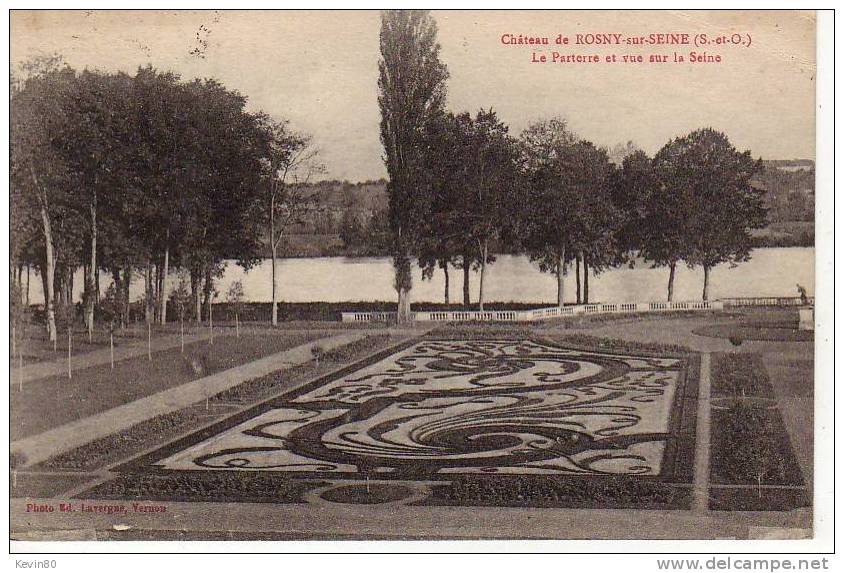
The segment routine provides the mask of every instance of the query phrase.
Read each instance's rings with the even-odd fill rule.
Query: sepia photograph
[[[129,541],[788,540],[812,540],[816,529],[815,384],[817,12],[796,10],[16,10],[9,10],[9,535],[12,543]]]

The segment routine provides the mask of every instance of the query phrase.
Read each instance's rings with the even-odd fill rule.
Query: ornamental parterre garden
[[[708,512],[712,515],[758,512],[782,515],[811,506],[811,474],[806,475],[806,443],[795,450],[791,399],[781,383],[796,370],[780,370],[777,359],[811,377],[811,364],[803,357],[805,343],[791,340],[747,342],[756,345],[736,352],[726,338],[694,333],[704,324],[748,325],[748,316],[704,317],[683,316],[536,325],[500,324],[451,324],[400,335],[376,328],[364,332],[359,339],[326,352],[316,343],[308,362],[241,383],[180,410],[162,414],[29,466],[23,458],[13,472],[13,498],[87,504],[154,504],[209,502],[233,507],[253,503],[281,507],[355,507],[372,514],[403,508],[524,509]],[[702,353],[684,343],[722,349],[707,352],[711,424],[706,441],[699,436]],[[707,492],[702,504],[696,497],[700,449],[708,450]],[[657,343],[640,332],[669,332],[678,326],[688,335]]]
[[[692,353],[657,354],[591,351],[570,348],[538,339],[440,339],[427,337],[406,342],[280,396],[268,400],[117,467],[117,477],[79,495],[91,498],[128,498],[192,501],[304,503],[316,496],[336,502],[448,505],[689,509],[693,471],[699,359]]]
[[[278,483],[306,483],[317,489],[334,482],[354,501],[359,491],[348,486],[373,480],[403,483],[407,497],[419,502],[420,493],[431,493],[430,504],[513,503],[544,506],[588,503],[587,495],[564,485],[552,493],[535,485],[538,476],[575,478],[573,483],[605,478],[635,477],[643,483],[690,483],[694,433],[695,394],[692,358],[632,356],[571,350],[530,340],[447,340],[425,339],[382,352],[337,374],[314,382],[297,391],[266,402],[118,468],[120,477],[87,493],[93,496],[134,495],[157,499],[192,499],[196,491],[204,501],[214,496],[212,484],[225,479],[230,484],[216,494],[219,501],[251,500],[297,502],[299,497],[258,496],[250,482],[236,479],[237,474]],[[507,476],[500,486],[519,491],[510,499],[478,499],[457,493],[472,476]],[[661,492],[657,499],[646,496],[636,503],[681,506],[689,500],[681,492]],[[627,487],[621,487],[619,504],[631,504]],[[614,505],[614,499],[605,499],[600,505]]]

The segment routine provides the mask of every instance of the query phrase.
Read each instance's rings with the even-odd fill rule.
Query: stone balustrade
[[[726,306],[724,301],[713,301],[655,302],[641,303],[615,303],[578,305],[561,307],[551,307],[523,310],[493,310],[477,311],[455,310],[417,311],[411,313],[412,320],[419,322],[491,322],[532,322],[561,317],[578,315],[642,313],[651,312],[700,311],[721,310]],[[396,312],[341,312],[342,322],[390,322],[396,320]]]

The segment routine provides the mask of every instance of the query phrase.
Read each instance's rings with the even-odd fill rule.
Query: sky
[[[810,11],[433,11],[438,26],[442,61],[449,67],[448,108],[457,112],[492,107],[515,135],[536,119],[562,116],[580,137],[608,147],[631,140],[651,155],[672,138],[704,126],[724,131],[739,150],[750,149],[755,157],[782,159],[815,158],[815,15]],[[13,67],[35,56],[59,53],[73,68],[131,72],[146,64],[181,74],[183,78],[212,77],[249,97],[249,107],[290,121],[292,128],[311,134],[326,168],[325,178],[359,181],[384,177],[377,97],[380,14],[370,11],[14,11],[11,17],[11,59]],[[538,46],[502,44],[502,34],[548,37],[552,44],[559,33],[575,42],[577,34],[616,34],[643,36],[656,33],[706,34],[710,38],[737,33],[751,45],[665,46],[590,45]],[[551,59],[552,54],[617,55],[617,63],[531,63],[533,52]],[[722,63],[673,63],[673,52],[687,55],[691,51],[721,55]],[[623,63],[622,55],[668,55],[667,63]]]

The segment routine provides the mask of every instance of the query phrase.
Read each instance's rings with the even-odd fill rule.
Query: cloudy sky
[[[751,149],[754,155],[773,159],[814,158],[815,18],[811,12],[612,12],[512,12],[435,11],[443,58],[450,71],[448,107],[456,111],[493,107],[516,134],[537,117],[564,116],[580,136],[607,147],[630,139],[651,154],[658,150],[668,139],[706,125],[725,131],[739,149]],[[13,66],[34,56],[60,53],[71,67],[129,71],[148,63],[160,69],[176,71],[184,77],[213,77],[249,96],[249,106],[290,120],[294,127],[312,134],[327,168],[327,177],[356,181],[384,176],[376,95],[379,19],[378,12],[218,11],[87,11],[35,12],[13,11],[11,21],[11,58]],[[750,35],[751,46],[710,46],[704,49],[723,58],[721,64],[650,64],[620,63],[613,64],[531,63],[532,47],[502,45],[502,34],[574,38],[576,34],[617,33],[635,36],[667,32]],[[549,59],[553,50],[566,54],[618,55],[687,53],[696,47],[564,46],[543,47]]]

